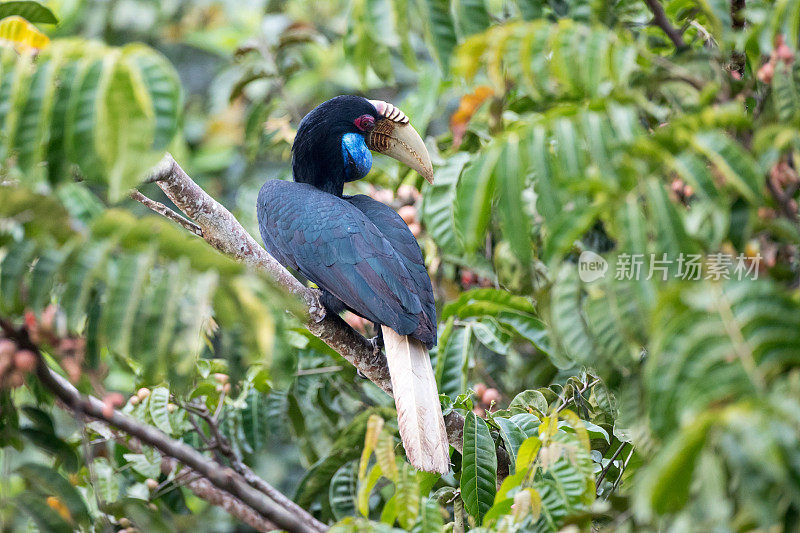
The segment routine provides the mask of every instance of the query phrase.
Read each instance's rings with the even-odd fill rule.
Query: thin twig
[[[141,203],[153,211],[177,223],[197,236],[202,237],[203,233],[201,228],[192,222],[161,203],[153,200],[144,195],[138,191],[135,190],[130,193],[131,198]]]
[[[601,473],[596,482],[596,490],[598,490],[601,484],[614,462],[617,458],[626,444],[625,442],[621,442],[620,446],[618,448],[612,456],[606,466],[602,469]]]
[[[598,378],[591,382],[587,382],[582,388],[577,391],[578,395],[582,397],[583,393],[588,389],[601,381]],[[559,413],[565,409],[574,399],[574,395],[570,398],[562,398],[562,404],[556,409],[556,413]]]
[[[631,459],[634,452],[634,447],[632,446],[630,451],[621,468],[618,476],[609,492],[605,497],[607,500],[609,496],[615,492],[620,483],[625,470],[626,470],[628,464]]]
[[[676,48],[680,50],[685,49],[687,46],[679,30],[673,27],[666,15],[664,9],[659,0],[644,0],[649,9],[653,14],[653,18],[652,23],[661,28],[673,43]]]
[[[216,501],[223,502],[226,493],[256,512],[269,522],[287,531],[302,533],[314,533],[326,531],[327,527],[296,505],[291,509],[254,489],[240,474],[213,461],[185,443],[171,438],[159,430],[115,409],[109,414],[107,406],[98,398],[80,393],[69,381],[52,370],[45,362],[37,345],[33,343],[24,328],[15,329],[10,322],[0,319],[0,325],[8,337],[13,339],[20,347],[33,351],[38,359],[36,374],[41,384],[47,389],[78,417],[84,416],[97,420],[120,430],[141,442],[158,450],[162,455],[173,458],[203,476],[203,481],[219,489],[213,496]]]

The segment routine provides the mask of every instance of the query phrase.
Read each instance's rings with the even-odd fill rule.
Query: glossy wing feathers
[[[401,335],[415,334],[421,324],[428,320],[418,293],[417,277],[410,272],[404,259],[369,218],[353,205],[342,199],[301,183],[273,180],[265,183],[259,194],[257,209],[260,231],[267,250],[283,264],[296,270],[338,298],[350,309],[369,320],[389,326]],[[427,345],[433,343],[433,337],[419,339]]]

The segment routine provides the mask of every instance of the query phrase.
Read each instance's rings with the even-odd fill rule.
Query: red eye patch
[[[368,114],[360,116],[354,120],[354,124],[359,130],[364,131],[371,131],[374,127],[374,117]]]

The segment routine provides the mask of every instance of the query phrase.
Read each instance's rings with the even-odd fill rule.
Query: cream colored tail
[[[420,470],[445,474],[449,471],[449,447],[435,379],[427,350],[420,341],[409,336],[400,335],[386,326],[382,326],[383,337],[392,384],[398,418],[398,426],[407,458],[414,467]]]

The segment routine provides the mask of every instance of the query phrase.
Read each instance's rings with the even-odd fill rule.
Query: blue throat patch
[[[354,181],[363,178],[370,171],[372,164],[372,156],[370,151],[367,147],[362,135],[355,133],[345,133],[342,138],[341,145],[346,181]]]

